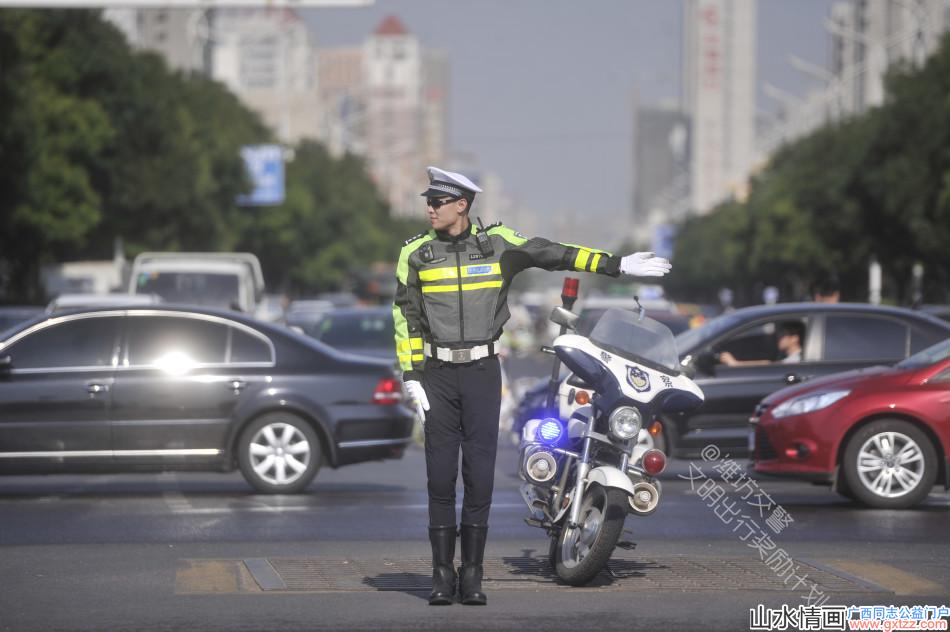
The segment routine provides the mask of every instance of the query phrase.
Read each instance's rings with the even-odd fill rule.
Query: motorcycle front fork
[[[590,454],[592,439],[588,436],[584,441],[582,453],[577,465],[575,491],[572,502],[568,524],[568,528],[576,528],[578,525],[584,492],[584,485],[587,476],[590,470]]]

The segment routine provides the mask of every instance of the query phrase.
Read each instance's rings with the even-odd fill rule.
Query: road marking
[[[946,595],[950,592],[950,588],[935,582],[907,572],[890,565],[877,562],[854,560],[829,560],[828,565],[867,580],[893,591],[897,595]]]
[[[294,512],[303,512],[321,508],[304,506],[277,507],[267,506],[243,507],[219,507],[201,508],[195,507],[190,506],[179,508],[172,508],[173,513],[185,515],[217,515],[251,513],[269,513],[274,514]]]
[[[158,476],[163,483],[167,482],[174,486],[174,489],[164,491],[162,495],[165,503],[171,513],[176,514],[188,513],[192,507],[191,503],[180,490],[180,482],[176,473],[172,472],[164,472]]]

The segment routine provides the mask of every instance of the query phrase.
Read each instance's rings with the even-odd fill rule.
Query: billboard
[[[284,181],[283,149],[278,145],[257,145],[242,147],[241,154],[254,187],[250,194],[238,196],[237,203],[243,206],[260,206],[277,205],[283,203],[285,190]]]

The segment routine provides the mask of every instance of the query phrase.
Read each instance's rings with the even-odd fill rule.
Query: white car
[[[119,293],[102,294],[84,293],[70,293],[60,295],[51,301],[46,308],[47,313],[52,314],[74,309],[80,309],[101,307],[105,308],[114,307],[138,306],[162,303],[161,297],[154,294],[140,294],[134,295]]]

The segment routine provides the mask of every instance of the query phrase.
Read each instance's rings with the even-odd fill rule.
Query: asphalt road
[[[750,609],[762,603],[771,608],[819,603],[850,605],[950,605],[950,546],[945,535],[950,499],[943,491],[931,495],[924,507],[906,511],[864,510],[822,488],[802,483],[751,479],[740,489],[734,471],[720,461],[674,462],[663,476],[663,504],[652,517],[626,519],[625,546],[590,588],[560,586],[549,573],[545,533],[522,523],[526,513],[518,493],[514,450],[504,446],[499,455],[486,570],[489,606],[432,608],[424,602],[428,581],[424,458],[416,447],[402,459],[321,471],[308,493],[297,496],[265,496],[252,493],[238,474],[176,473],[155,475],[0,477],[0,630],[140,630],[545,629],[748,630]],[[781,560],[792,560],[794,572],[779,574]]]

